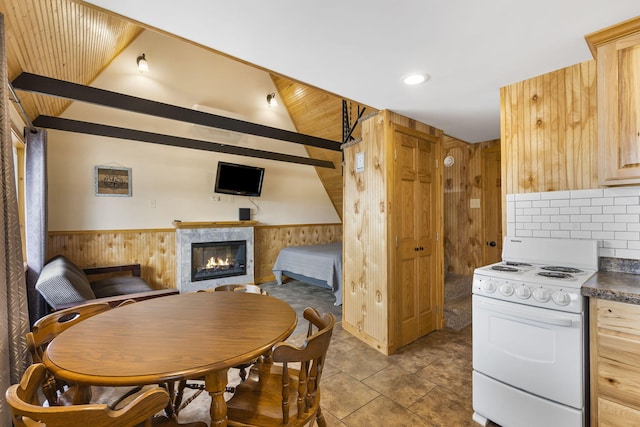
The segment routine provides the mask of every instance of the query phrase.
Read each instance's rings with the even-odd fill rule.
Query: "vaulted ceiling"
[[[69,0],[0,0],[0,11],[4,16],[8,71],[11,82],[23,71],[81,84],[89,85],[115,57],[146,29],[142,26],[84,4]],[[343,134],[343,98],[282,76],[270,73],[279,93],[280,102],[285,105],[298,132],[335,141],[339,145]],[[306,146],[309,157],[332,161],[336,169],[315,168],[338,214],[342,217],[342,160],[340,152]],[[70,104],[69,100],[23,92],[18,92],[21,104],[32,121],[40,115],[59,116]],[[356,116],[357,104],[353,103],[350,114],[352,123]],[[367,114],[375,111],[367,108]],[[354,136],[358,136],[357,128]]]

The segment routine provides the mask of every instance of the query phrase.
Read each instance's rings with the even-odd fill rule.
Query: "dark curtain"
[[[0,13],[0,204],[4,213],[0,217],[0,389],[2,393],[12,384],[19,382],[26,365],[28,352],[26,346],[25,335],[29,330],[25,281],[16,184],[11,134],[9,121],[8,102],[9,93],[5,44],[4,16]],[[0,426],[11,426],[11,418],[9,408],[4,398],[0,398]]]
[[[47,239],[48,229],[47,221],[48,217],[47,204],[47,134],[45,130],[39,129],[32,130],[26,129],[25,180],[26,213],[25,217],[27,272],[27,292],[29,308],[29,315],[31,326],[38,319],[47,313],[47,304],[35,288],[36,283],[46,260]]]

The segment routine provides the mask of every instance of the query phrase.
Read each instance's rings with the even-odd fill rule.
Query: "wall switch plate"
[[[365,168],[365,161],[364,152],[358,152],[355,157],[356,161],[356,170],[355,168],[356,173],[359,173],[364,172]]]
[[[472,199],[474,198],[470,199],[470,208],[480,208],[481,206],[480,199]]]

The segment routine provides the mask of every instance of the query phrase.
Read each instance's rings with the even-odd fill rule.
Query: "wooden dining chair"
[[[49,343],[58,335],[70,327],[82,321],[109,310],[113,309],[108,302],[101,303],[89,303],[54,312],[39,319],[34,324],[31,331],[26,334],[27,347],[34,363],[42,363],[44,354]],[[77,390],[76,386],[56,378],[47,371],[47,380],[43,383],[42,390],[50,405],[70,405]],[[143,387],[123,387],[122,391],[118,393],[119,397],[110,403],[110,407],[115,407],[124,399],[140,391]],[[137,302],[130,299],[122,302],[118,307]]]
[[[273,348],[272,356],[274,364],[268,365],[258,365],[251,370],[249,378],[237,386],[234,394],[227,403],[228,426],[303,426],[315,419],[319,427],[327,426],[320,409],[320,381],[336,318],[330,313],[319,314],[315,308],[306,308],[303,315],[309,322],[308,336],[300,347],[284,342],[276,344]],[[295,369],[289,365],[299,363],[300,369]]]
[[[39,319],[34,324],[31,331],[26,334],[27,347],[34,363],[42,363],[44,354],[49,343],[58,335],[70,327],[84,320],[111,309],[110,304],[106,303],[91,303],[77,306],[54,312]],[[51,405],[65,404],[65,401],[69,401],[75,390],[69,391],[69,387],[73,387],[47,373],[47,379],[43,385],[43,392]]]
[[[47,378],[47,371],[44,365],[39,362],[28,367],[19,383],[12,385],[7,389],[5,396],[11,412],[14,427],[32,427],[36,426],[57,427],[129,427],[145,425],[145,427],[160,426],[206,427],[207,423],[199,423],[179,424],[163,417],[155,418],[154,415],[165,408],[169,400],[169,396],[164,389],[157,387],[147,390],[122,408],[114,410],[105,404],[90,404],[66,406],[43,406],[39,400],[38,391]]]

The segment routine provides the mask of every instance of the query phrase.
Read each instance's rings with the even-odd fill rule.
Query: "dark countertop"
[[[640,274],[636,274],[610,271],[600,271],[582,286],[581,293],[584,296],[621,302],[640,305]]]

